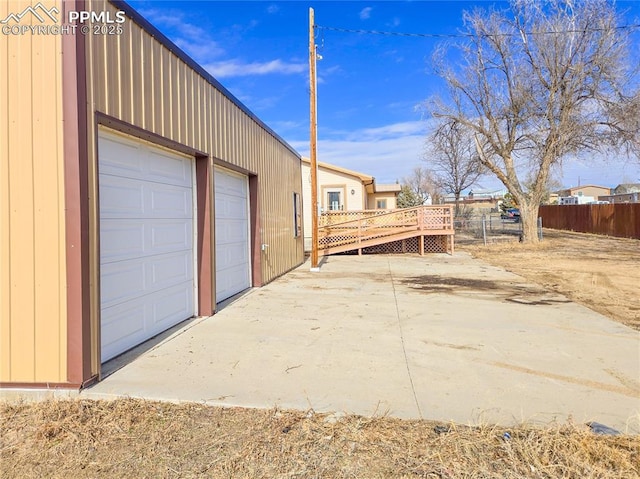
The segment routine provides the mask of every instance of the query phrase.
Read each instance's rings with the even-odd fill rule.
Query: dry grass
[[[96,401],[84,400],[51,400],[38,403],[0,404],[2,431],[0,443],[0,466],[3,477],[28,478],[125,478],[259,477],[270,478],[373,478],[396,477],[427,478],[640,478],[640,438],[631,436],[599,436],[582,426],[563,425],[546,429],[448,426],[449,431],[437,434],[434,422],[351,416],[339,417],[303,412],[210,407],[191,404],[180,405],[136,400]],[[502,437],[507,430],[512,438]]]
[[[640,296],[637,291],[640,280],[640,240],[616,238],[599,235],[552,230],[545,230],[545,239],[541,244],[525,245],[515,242],[492,244],[486,246],[465,245],[459,248],[470,252],[474,256],[487,262],[504,268],[565,296],[619,322],[640,331]]]

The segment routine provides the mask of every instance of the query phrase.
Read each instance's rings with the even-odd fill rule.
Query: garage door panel
[[[145,310],[145,304],[138,302],[128,302],[123,304],[108,308],[103,309],[101,313],[101,332],[102,358],[110,358],[121,352],[118,343],[122,343],[123,338],[127,338],[130,343],[134,344],[144,339],[145,332],[144,321],[147,314]]]
[[[102,361],[105,361],[154,336],[192,315],[193,309],[193,295],[189,293],[190,282],[186,282],[127,302],[119,305],[103,309],[101,321],[102,327]]]
[[[247,216],[247,204],[246,197],[244,198],[234,196],[219,196],[216,202],[216,216],[221,219],[242,219],[246,220]]]
[[[169,255],[162,255],[156,260],[152,262],[144,262],[147,269],[146,274],[146,285],[148,290],[158,290],[177,283],[186,281],[193,276],[192,268],[192,264],[190,252],[185,252]]]
[[[123,138],[112,139],[101,136],[99,140],[100,161],[99,170],[100,174],[106,174],[128,178],[133,178],[190,188],[192,184],[192,171],[189,158],[174,152],[168,152],[161,148],[153,147]]]
[[[193,242],[193,231],[191,225],[183,221],[167,220],[156,220],[147,225],[148,239],[145,250],[150,254],[156,254],[182,250],[188,250],[192,248]]]
[[[151,153],[152,158],[148,163],[148,169],[145,178],[151,181],[155,181],[166,184],[170,184],[190,188],[192,184],[192,173],[188,163],[181,159],[170,156],[162,152],[155,152]]]
[[[170,254],[164,254],[152,257],[143,257],[130,260],[103,264],[101,274],[101,303],[103,307],[109,307],[171,286],[188,280],[193,277],[192,257],[190,251],[184,251]]]
[[[193,295],[189,294],[186,288],[181,285],[165,290],[151,302],[151,328],[156,334],[161,332],[175,324],[177,318],[184,319],[193,309]]]
[[[237,242],[247,243],[248,238],[247,225],[246,220],[225,220],[220,222],[226,226],[218,231],[217,243],[223,246],[230,243],[239,243]]]
[[[144,184],[137,180],[132,180],[110,175],[101,175],[99,179],[100,183],[100,214],[102,218],[140,217],[145,214],[145,193]]]
[[[144,224],[136,220],[127,220],[101,219],[100,230],[100,253],[101,263],[107,263],[145,255],[145,239],[146,229]]]
[[[99,139],[99,147],[100,157],[99,170],[100,174],[107,174],[125,177],[133,177],[142,178],[144,175],[144,159],[145,153],[137,144],[109,139],[101,136]]]
[[[219,296],[225,299],[233,295],[246,289],[249,279],[245,263],[237,266],[227,268],[223,270],[218,270],[216,278],[217,284],[216,289]]]
[[[216,254],[216,269],[221,272],[225,271],[231,267],[236,267],[245,264],[245,269],[249,259],[247,251],[244,244],[239,244],[231,244],[224,247],[219,247],[219,253]]]
[[[101,218],[183,218],[188,219],[193,217],[192,204],[192,190],[184,187],[150,182],[137,179],[131,179],[108,175],[100,175],[100,206]]]
[[[218,176],[216,183],[216,192],[218,192],[228,196],[246,198],[247,196],[247,192],[246,177],[239,175],[235,175],[231,173],[223,172]],[[218,172],[223,171],[218,168]]]
[[[101,305],[103,308],[122,303],[145,293],[145,269],[143,261],[129,262],[125,261],[105,264],[101,266]]]
[[[193,160],[135,139],[125,138],[101,132],[99,141],[100,245],[101,315],[102,361],[108,360],[193,315],[195,311],[194,285]]]
[[[100,254],[102,263],[108,263],[167,253],[190,250],[193,243],[193,232],[188,222],[181,220],[167,220],[157,219],[141,222],[137,219],[102,219],[100,236],[101,246]]]
[[[150,184],[147,188],[148,192],[146,196],[150,202],[144,206],[149,217],[178,218],[192,218],[192,191],[186,188],[173,186],[174,185]]]
[[[215,183],[215,233],[216,255],[216,301],[219,302],[250,287],[251,283],[250,274],[248,206],[248,184],[246,176],[229,172],[217,167],[214,173]]]

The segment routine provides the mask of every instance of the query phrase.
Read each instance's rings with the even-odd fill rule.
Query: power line
[[[314,28],[319,31],[321,30],[349,33],[394,36],[409,37],[438,38],[471,38],[477,36],[485,37],[498,36],[520,36],[522,32],[512,33],[504,33],[477,35],[469,33],[448,34],[444,33],[421,33],[399,32],[381,31],[373,30],[351,29],[346,28],[315,25]],[[593,28],[595,29],[575,30],[552,31],[536,32],[525,32],[526,35],[547,35],[563,33],[573,33],[600,32],[608,30],[604,28]],[[613,27],[616,30],[633,29],[640,28],[640,24],[630,24]]]

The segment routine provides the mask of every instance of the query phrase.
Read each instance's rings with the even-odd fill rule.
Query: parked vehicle
[[[515,208],[510,208],[501,214],[501,219],[506,220],[510,220],[515,222],[519,222],[520,220],[520,213],[519,209]]]

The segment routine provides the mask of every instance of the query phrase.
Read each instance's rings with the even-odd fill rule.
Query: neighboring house
[[[505,195],[507,190],[472,190],[467,194],[461,195],[459,199],[460,208],[471,209],[479,213],[489,212],[497,210]],[[456,204],[455,195],[451,194],[448,194],[443,197],[443,204]]]
[[[318,201],[319,213],[326,211],[357,211],[371,209],[395,209],[397,205],[396,200],[401,188],[400,184],[376,184],[375,179],[371,176],[326,163],[318,162]],[[302,171],[303,187],[305,250],[309,251],[311,247],[311,195],[310,160],[302,157]]]
[[[602,195],[607,195],[611,194],[611,189],[607,187],[600,186],[594,185],[583,185],[581,186],[572,187],[561,190],[557,192],[559,198],[562,197],[579,197],[584,196],[588,197],[597,198]]]
[[[619,184],[612,192],[612,194],[617,195],[627,194],[634,193],[640,193],[640,183],[628,183],[626,184]]]
[[[611,195],[605,195],[598,197],[598,200],[603,201],[607,201],[610,203],[640,203],[640,192],[634,192],[632,193],[623,193]]]
[[[125,21],[113,26],[114,34],[77,34],[0,35],[0,102],[5,110],[0,112],[0,192],[0,387],[80,388],[99,380],[104,362],[190,317],[212,315],[218,302],[248,288],[267,283],[303,262],[301,156],[199,65],[125,2],[43,0],[36,6],[49,12],[86,11]],[[0,18],[26,25],[42,25],[30,12],[20,15],[27,2],[0,2]]]
[[[594,202],[595,198],[593,196],[578,195],[574,196],[560,196],[558,199],[558,205],[579,205],[588,204]]]

